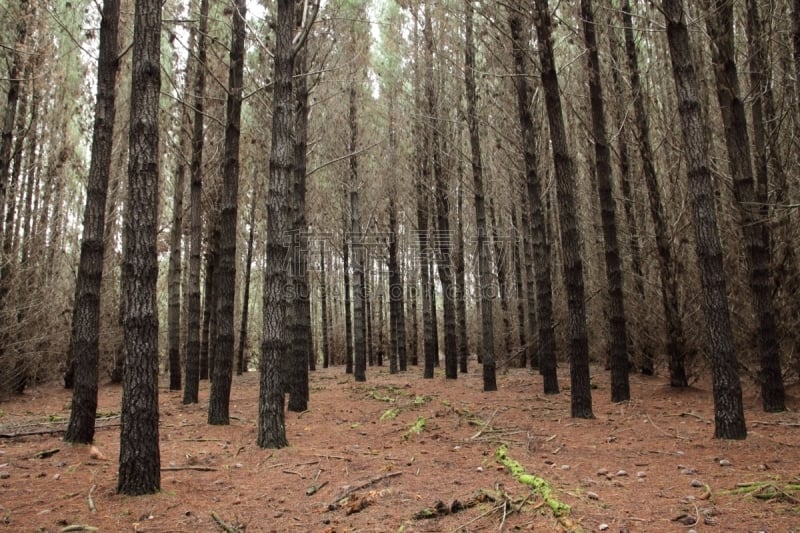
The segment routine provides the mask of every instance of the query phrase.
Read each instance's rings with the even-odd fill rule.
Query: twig
[[[484,513],[472,519],[465,523],[460,525],[451,531],[450,533],[456,533],[465,530],[466,526],[471,524],[479,520],[488,516],[498,510],[506,504],[504,503],[490,509]]]
[[[474,435],[470,438],[473,440],[481,436],[481,435],[486,429],[489,425],[495,416],[498,410],[499,409],[495,409],[491,416],[489,418],[484,424],[482,428]]]
[[[225,522],[218,516],[216,512],[212,511],[211,515],[213,519],[220,528],[227,533],[242,533],[239,529]]]
[[[301,479],[305,479],[305,476],[302,474],[298,472],[286,469],[283,469],[282,472],[287,474],[291,474],[299,476]]]
[[[364,482],[354,486],[346,486],[340,493],[328,506],[329,511],[337,508],[340,501],[346,498],[351,494],[357,491],[370,486],[383,480],[389,478],[401,475],[403,472],[392,472],[374,477]]]
[[[218,469],[213,467],[203,466],[178,466],[174,467],[162,467],[160,471],[183,471],[187,470],[196,471],[217,471]]]
[[[677,434],[673,435],[659,427],[651,418],[648,413],[647,415],[646,413],[646,417],[653,427],[666,436],[680,439],[685,440],[685,438]]]
[[[91,513],[95,513],[96,511],[96,507],[94,501],[92,497],[92,494],[96,487],[97,486],[93,484],[89,490],[87,498],[88,507]]]
[[[333,455],[317,454],[313,454],[317,457],[329,459],[336,459],[345,461],[349,462],[353,460],[350,458],[339,456]]]
[[[65,527],[61,529],[61,533],[75,532],[84,531],[99,531],[99,528],[93,526],[78,524],[74,524]]]

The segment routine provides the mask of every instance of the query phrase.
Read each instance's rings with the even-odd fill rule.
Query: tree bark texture
[[[738,205],[748,270],[748,278],[757,325],[756,334],[759,356],[762,405],[765,411],[775,412],[785,410],[785,395],[782,377],[777,326],[773,298],[773,285],[770,271],[771,261],[769,228],[762,217],[761,206],[766,205],[766,194],[758,194],[753,174],[747,119],[738,79],[738,71],[735,59],[733,28],[733,4],[727,0],[707,0],[708,15],[706,19],[708,31],[712,40],[712,60],[716,82],[717,99],[720,107],[731,175],[733,180],[733,194]]]
[[[538,170],[538,160],[536,142],[536,127],[531,109],[531,92],[527,77],[529,70],[529,63],[527,55],[529,48],[527,35],[523,28],[523,22],[519,14],[513,13],[509,19],[515,68],[514,82],[516,87],[518,112],[522,136],[526,180],[527,202],[529,207],[531,224],[530,231],[533,254],[533,265],[535,274],[538,333],[538,362],[545,394],[557,394],[559,390],[557,371],[553,317],[550,245],[546,235],[546,221],[541,181]]]
[[[263,337],[259,364],[260,368],[259,416],[257,444],[262,448],[281,448],[289,445],[286,439],[283,386],[280,374],[281,363],[288,355],[288,337],[286,317],[288,304],[286,293],[288,278],[285,268],[288,249],[283,244],[290,226],[289,215],[289,194],[294,172],[293,111],[292,85],[293,65],[292,37],[294,26],[294,0],[277,0],[277,10],[273,78],[274,82],[273,99],[272,144],[269,165],[270,172],[267,205],[267,255],[264,282],[263,313]]]
[[[213,374],[209,399],[208,422],[213,425],[227,425],[229,421],[229,405],[232,379],[235,335],[234,312],[236,272],[237,226],[239,175],[239,158],[244,58],[246,0],[235,0],[233,9],[228,87],[226,105],[226,117],[222,172],[223,179],[221,201],[220,230],[220,252],[218,260],[217,285],[217,323]]]
[[[747,435],[743,410],[741,386],[737,369],[737,358],[734,350],[723,263],[721,242],[719,236],[703,119],[695,68],[691,54],[689,37],[682,0],[663,0],[662,6],[667,28],[667,34],[683,135],[683,144],[692,202],[692,216],[695,229],[696,247],[703,291],[703,307],[706,320],[712,368],[716,438],[741,439]]]
[[[633,96],[634,110],[638,133],[638,143],[643,173],[648,194],[650,213],[653,220],[660,274],[663,307],[666,325],[666,347],[671,387],[687,387],[688,382],[685,366],[685,343],[679,305],[675,262],[672,255],[658,180],[656,173],[650,135],[649,121],[645,106],[636,46],[634,38],[631,10],[629,0],[623,0],[622,14],[625,37],[626,54]]]
[[[187,295],[187,322],[185,360],[185,378],[183,400],[184,404],[197,403],[200,377],[200,330],[201,308],[200,283],[202,227],[202,172],[204,141],[204,104],[206,60],[207,56],[206,43],[206,36],[208,32],[208,0],[200,0],[199,27],[197,34],[196,47],[197,60],[194,75],[194,97],[193,106],[194,110],[192,140],[192,153],[190,167],[190,233],[189,256],[189,273]]]
[[[69,423],[64,438],[66,442],[89,443],[93,440],[97,407],[101,283],[103,274],[105,215],[113,141],[113,132],[116,113],[116,76],[118,69],[118,33],[120,6],[118,0],[105,0],[101,16],[97,92],[86,204],[84,212],[84,226],[76,284],[70,345],[69,349],[72,355],[74,364],[74,387]]]
[[[481,350],[483,370],[483,391],[497,391],[494,350],[492,300],[490,292],[492,288],[489,241],[487,227],[483,177],[483,167],[481,155],[480,127],[477,112],[477,93],[475,79],[475,50],[473,30],[474,7],[472,0],[465,0],[465,77],[467,118],[470,140],[476,222],[478,237],[477,248],[479,267],[478,301],[480,306],[482,341]]]
[[[538,39],[542,81],[549,124],[556,180],[560,234],[563,253],[563,270],[567,298],[569,350],[571,385],[571,416],[578,418],[593,418],[589,370],[588,337],[586,327],[585,296],[583,265],[581,255],[582,239],[575,212],[576,168],[568,147],[552,43],[551,18],[548,9],[547,0],[535,0],[535,11],[534,20]]]
[[[611,163],[611,151],[609,146],[604,106],[594,12],[591,0],[581,0],[581,15],[587,54],[588,84],[592,121],[593,139],[595,150],[595,173],[601,210],[601,214],[605,251],[605,261],[609,302],[610,361],[611,371],[611,393],[612,403],[630,400],[630,388],[628,374],[627,328],[624,301],[624,282],[618,242],[616,216],[616,203],[614,197]]]
[[[124,223],[123,294],[125,306],[124,333],[125,365],[122,396],[118,491],[127,495],[151,494],[160,491],[160,467],[158,397],[158,314],[156,296],[158,270],[156,246],[159,168],[158,158],[159,140],[158,111],[161,81],[160,63],[161,0],[135,0],[131,82],[128,181],[128,198]]]

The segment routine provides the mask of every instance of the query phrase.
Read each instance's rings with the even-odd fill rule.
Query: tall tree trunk
[[[366,255],[364,276],[365,312],[365,339],[367,364],[372,367],[375,363],[374,358],[373,329],[373,313],[372,308],[373,286],[371,262],[368,249],[365,246],[363,250]]]
[[[348,218],[345,211],[343,229],[343,240],[342,244],[343,264],[344,299],[345,313],[345,374],[353,374],[353,354],[354,350],[353,339],[353,328],[351,275],[350,256],[350,231],[348,231]],[[346,203],[349,204],[349,191],[346,195]]]
[[[248,371],[248,358],[246,358],[245,353],[247,346],[250,298],[250,287],[254,246],[254,234],[256,202],[258,197],[256,191],[252,191],[252,198],[250,208],[250,215],[248,223],[249,227],[248,232],[247,246],[243,284],[242,308],[239,341],[237,353],[237,374],[241,374]]]
[[[349,154],[350,204],[350,234],[352,243],[353,259],[353,320],[354,378],[356,382],[366,381],[366,376],[365,315],[364,266],[364,252],[361,241],[361,225],[358,192],[358,159],[356,155],[358,134],[357,95],[357,89],[354,81],[350,83],[349,96],[349,113],[348,118],[350,135],[349,140]]]
[[[628,247],[630,255],[630,265],[633,275],[635,291],[640,305],[645,305],[645,295],[644,274],[642,266],[641,249],[637,221],[634,209],[634,200],[631,185],[631,168],[628,132],[627,112],[624,101],[619,98],[614,111],[614,116],[617,123],[617,150],[619,161],[620,182],[625,219],[628,231]],[[625,94],[621,73],[619,54],[621,45],[612,28],[609,33],[612,62],[615,66],[611,71],[615,94],[620,95]],[[642,373],[646,375],[654,375],[654,351],[646,333],[641,336],[638,345],[640,350],[639,362]]]
[[[493,256],[498,283],[498,293],[500,300],[502,315],[504,345],[505,351],[505,359],[507,360],[513,352],[513,342],[509,306],[509,290],[507,276],[507,248],[504,239],[500,239],[496,213],[493,201],[490,196],[489,208],[491,229],[491,241],[494,252]]]
[[[492,289],[491,270],[489,255],[489,243],[486,219],[479,119],[477,111],[477,95],[475,80],[475,49],[473,31],[474,6],[472,0],[465,0],[465,62],[466,112],[470,138],[475,209],[478,238],[477,247],[479,270],[478,299],[481,312],[481,327],[482,337],[481,356],[483,368],[483,391],[497,391],[494,351],[492,305],[493,301],[490,293]]]
[[[312,352],[311,345],[311,325],[307,254],[308,246],[308,229],[306,221],[306,161],[308,118],[307,54],[305,46],[295,55],[294,110],[295,129],[294,152],[294,175],[291,188],[292,200],[290,210],[292,230],[291,277],[292,275],[293,296],[290,302],[289,323],[289,333],[291,337],[289,352],[290,357],[288,410],[295,412],[302,412],[308,409],[309,393],[309,359]],[[298,22],[303,20],[303,2],[296,3]]]
[[[714,197],[697,80],[691,53],[682,0],[663,0],[662,6],[667,28],[667,34],[683,135],[684,152],[692,201],[692,212],[695,229],[697,254],[704,296],[703,305],[708,331],[708,339],[711,355],[715,412],[715,438],[744,439],[747,433],[743,411],[742,396],[728,306],[721,244],[717,227]]]
[[[639,149],[645,183],[648,193],[650,212],[654,227],[662,294],[662,303],[666,324],[666,347],[671,387],[687,387],[688,381],[685,366],[685,344],[679,306],[675,261],[673,260],[656,171],[650,137],[648,116],[645,110],[644,97],[639,68],[637,47],[634,37],[631,10],[629,0],[623,0],[622,11],[627,60],[633,97],[635,119],[637,124]],[[645,372],[651,364],[645,363]]]
[[[182,283],[183,277],[182,273],[183,205],[187,154],[191,143],[192,127],[191,116],[188,109],[183,102],[179,102],[180,113],[179,130],[180,142],[174,177],[172,226],[170,232],[170,252],[168,276],[168,342],[170,390],[180,390],[182,385],[181,368],[181,317]],[[195,59],[188,57],[184,71],[185,81],[183,92],[183,99],[188,101],[193,75],[193,69],[196,65]],[[190,29],[188,49],[194,52],[196,40],[196,30],[193,25]]]
[[[8,89],[6,95],[5,108],[0,133],[0,208],[7,202],[6,194],[11,170],[11,165],[14,127],[16,123],[17,108],[21,83],[21,77],[23,66],[23,52],[28,31],[28,24],[29,0],[19,0],[19,4],[16,23],[16,40],[8,73]],[[0,295],[0,306],[3,305],[4,290]],[[0,270],[0,280],[2,280],[2,270]],[[4,233],[9,231],[8,227],[4,229]]]
[[[397,206],[394,193],[389,198],[388,214],[389,226],[388,251],[389,291],[389,323],[390,345],[389,364],[390,374],[398,373],[400,342],[399,328],[402,311],[400,304],[402,296],[402,280],[400,276],[397,254],[398,227],[397,214]]]
[[[269,165],[270,174],[267,204],[267,238],[266,247],[267,257],[264,277],[263,316],[263,337],[259,364],[260,376],[259,409],[257,444],[262,448],[281,448],[287,446],[282,379],[280,375],[281,363],[288,355],[286,318],[288,303],[285,293],[288,278],[285,270],[287,249],[283,246],[284,235],[290,229],[289,212],[289,195],[294,173],[293,114],[292,83],[293,65],[292,36],[294,28],[294,0],[278,0],[274,52],[272,142]]]
[[[217,323],[213,373],[209,398],[208,423],[214,425],[229,425],[229,407],[232,378],[235,335],[234,314],[236,271],[236,257],[240,136],[244,58],[246,0],[236,0],[234,4],[231,37],[230,59],[226,108],[226,119],[223,155],[220,227],[220,248],[217,277]]]
[[[116,77],[118,70],[118,33],[120,6],[118,0],[106,0],[103,5],[101,19],[96,103],[86,204],[84,212],[84,227],[76,285],[70,344],[69,350],[73,355],[75,381],[69,422],[64,438],[66,442],[91,443],[94,437],[97,408],[100,314],[100,294],[103,271],[105,215],[113,141],[113,130],[116,113]]]
[[[320,241],[320,279],[319,286],[320,296],[321,318],[322,348],[323,364],[323,368],[328,368],[331,363],[330,358],[330,347],[328,321],[329,323],[328,310],[327,279],[327,275],[325,263],[326,256],[325,245],[325,240]]]
[[[412,278],[407,285],[408,298],[411,312],[412,321],[411,342],[410,340],[411,352],[409,356],[409,363],[413,366],[419,365],[419,333],[417,295],[418,297],[418,287],[417,280]],[[407,367],[404,368],[402,354],[399,363],[400,371],[406,371]]]
[[[762,187],[763,194],[757,192],[752,170],[749,135],[745,109],[740,90],[735,56],[733,32],[733,6],[728,0],[706,0],[709,13],[706,19],[708,31],[712,40],[712,60],[716,82],[716,93],[722,116],[734,197],[739,206],[740,221],[744,239],[748,270],[748,278],[758,325],[756,334],[759,352],[762,407],[767,412],[783,411],[785,407],[785,395],[782,377],[778,336],[772,292],[770,241],[769,229],[761,212],[761,206],[766,205],[766,187]]]
[[[509,19],[513,48],[515,71],[514,81],[517,94],[518,113],[521,127],[527,191],[527,201],[530,211],[531,225],[530,230],[533,253],[533,263],[535,274],[538,333],[538,360],[540,371],[543,377],[543,389],[545,394],[557,394],[559,390],[555,349],[555,339],[553,317],[550,244],[547,238],[547,227],[541,181],[538,171],[538,161],[536,145],[536,127],[530,106],[531,92],[527,77],[529,70],[527,52],[530,48],[528,36],[521,17],[513,12]]]
[[[575,212],[576,169],[567,142],[551,36],[551,19],[548,9],[547,0],[535,0],[535,11],[534,20],[538,39],[541,70],[554,162],[561,243],[564,256],[563,271],[567,297],[569,350],[571,385],[571,415],[577,418],[593,418],[589,370],[588,338],[586,329],[585,296],[581,253],[582,239]]]
[[[453,272],[451,254],[451,239],[449,221],[449,211],[448,190],[442,162],[441,139],[434,81],[434,49],[432,19],[427,3],[425,8],[426,20],[424,30],[426,75],[424,88],[426,112],[428,119],[425,125],[427,131],[424,137],[429,150],[434,180],[435,195],[436,230],[434,231],[437,263],[442,292],[445,368],[445,379],[456,379],[458,375],[458,362],[456,332],[456,320]],[[434,306],[433,313],[437,311]]]
[[[521,229],[518,225],[516,207],[512,206],[511,220],[513,229],[513,239],[511,243],[513,250],[514,267],[518,330],[519,348],[519,358],[517,363],[520,368],[525,368],[527,365],[527,340],[525,326],[525,321],[526,313],[524,293],[524,281],[522,271],[522,253],[523,241]]]
[[[611,165],[611,151],[609,147],[601,82],[600,62],[597,45],[596,28],[591,0],[581,0],[581,15],[587,54],[588,83],[595,151],[595,173],[601,210],[601,216],[605,249],[605,261],[609,301],[610,361],[611,369],[611,398],[613,403],[630,400],[630,388],[628,376],[628,366],[627,333],[624,300],[624,281],[618,243],[616,219],[616,203],[614,199]]]
[[[159,420],[158,407],[158,315],[156,289],[158,273],[157,252],[159,163],[158,158],[159,140],[160,52],[161,0],[135,0],[130,107],[130,151],[128,169],[128,196],[125,218],[125,243],[122,269],[125,309],[125,366],[122,397],[119,466],[117,491],[126,495],[152,494],[160,490]]]
[[[218,262],[220,243],[220,229],[219,214],[216,207],[212,207],[212,211],[209,215],[207,231],[206,270],[204,288],[204,299],[203,318],[200,347],[200,380],[206,380],[213,377],[213,371],[216,340],[217,310],[217,300],[218,284],[217,280],[218,270]],[[215,200],[212,205],[218,205]]]
[[[202,225],[202,170],[204,143],[204,103],[206,67],[206,41],[208,22],[208,0],[200,0],[199,26],[196,43],[197,51],[196,69],[194,75],[194,97],[193,106],[194,110],[192,140],[192,153],[190,167],[190,225],[189,274],[187,294],[187,324],[185,357],[184,404],[197,403],[200,377],[200,333],[201,307],[200,284]]]
[[[464,220],[463,197],[464,185],[463,181],[464,173],[462,158],[458,160],[458,182],[456,214],[457,218],[455,264],[455,289],[456,313],[456,326],[458,345],[458,359],[460,373],[468,373],[469,345],[467,327],[466,288],[465,257],[464,230],[463,232]]]

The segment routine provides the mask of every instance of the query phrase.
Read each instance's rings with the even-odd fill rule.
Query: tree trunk
[[[692,201],[692,212],[695,229],[697,253],[703,291],[703,306],[707,324],[712,368],[715,411],[715,438],[744,439],[747,433],[744,419],[741,387],[737,370],[737,361],[733,343],[727,296],[721,244],[717,227],[716,214],[702,114],[702,110],[698,95],[698,84],[692,59],[682,0],[663,0],[662,5],[667,28],[667,34],[683,135],[684,152]]]
[[[616,203],[614,199],[611,165],[611,151],[609,147],[601,82],[601,75],[593,8],[590,0],[581,0],[581,15],[585,42],[587,51],[588,84],[595,152],[595,173],[601,210],[601,216],[605,249],[605,263],[608,287],[611,379],[611,402],[622,402],[630,399],[630,389],[628,371],[627,329],[624,302],[624,281],[618,243],[616,219]]]
[[[283,389],[283,383],[280,375],[281,363],[288,355],[286,318],[288,303],[285,292],[288,277],[285,269],[287,250],[283,245],[283,239],[290,228],[289,211],[290,186],[293,181],[294,167],[292,76],[294,71],[293,64],[292,36],[294,29],[294,0],[277,0],[277,9],[274,56],[272,142],[269,165],[270,174],[267,204],[267,220],[266,265],[264,277],[263,318],[263,337],[259,365],[260,371],[259,411],[257,445],[262,448],[281,448],[288,445],[286,437]]]
[[[209,215],[207,232],[206,269],[205,277],[203,319],[200,348],[200,380],[206,380],[213,376],[213,370],[216,340],[216,332],[217,294],[218,290],[217,271],[220,242],[219,212],[213,206]],[[211,205],[218,205],[215,200]]]
[[[538,332],[538,360],[540,371],[543,377],[543,389],[545,394],[557,394],[559,390],[556,361],[553,316],[550,245],[546,234],[547,222],[545,213],[541,182],[538,169],[536,134],[537,129],[531,109],[530,96],[531,92],[527,77],[529,70],[527,52],[530,48],[528,36],[524,30],[523,21],[519,15],[512,13],[509,20],[511,32],[515,69],[514,79],[517,95],[518,112],[523,139],[523,153],[525,168],[527,192],[527,201],[530,211],[531,225],[530,229],[535,277]]]
[[[477,247],[479,267],[478,301],[480,306],[482,341],[481,351],[483,368],[483,391],[496,391],[496,365],[494,355],[493,320],[491,291],[492,287],[489,247],[485,206],[479,119],[477,111],[477,95],[475,80],[475,50],[473,32],[473,15],[474,9],[472,0],[465,0],[465,79],[467,110],[467,119],[470,138],[476,222],[478,237]]]
[[[417,280],[412,278],[407,285],[408,298],[410,306],[412,319],[411,348],[411,352],[409,357],[409,361],[412,366],[417,366],[419,363],[418,353],[419,355],[419,335],[418,312],[417,300],[418,290]],[[407,370],[404,366],[402,356],[399,361],[400,372]]]
[[[761,212],[761,206],[766,205],[766,186],[761,195],[757,191],[752,170],[749,135],[745,109],[740,90],[735,55],[733,33],[733,6],[729,1],[708,0],[707,28],[712,40],[712,61],[715,75],[717,97],[721,112],[735,200],[739,205],[740,222],[743,233],[748,270],[748,277],[757,323],[757,341],[759,350],[761,393],[763,409],[768,412],[776,412],[785,410],[785,395],[782,377],[778,336],[772,292],[770,240],[769,229]]]
[[[247,345],[250,297],[250,288],[254,243],[255,210],[257,197],[256,191],[252,191],[252,199],[250,207],[250,214],[245,265],[243,284],[242,310],[237,358],[237,374],[241,374],[248,371],[248,359],[245,355]]]
[[[157,252],[157,222],[159,167],[158,160],[159,140],[160,52],[161,0],[136,0],[132,51],[128,180],[128,196],[125,218],[125,243],[122,269],[125,309],[125,368],[123,382],[118,482],[117,489],[123,495],[138,495],[155,493],[160,490],[160,469],[158,391],[158,315],[156,289],[158,273]]]
[[[185,376],[183,404],[197,403],[200,377],[200,330],[201,308],[200,285],[202,224],[202,171],[204,143],[204,105],[206,58],[206,41],[208,21],[208,0],[200,0],[199,27],[197,34],[197,59],[194,77],[194,110],[192,140],[192,153],[190,167],[190,225],[189,274],[187,294],[187,322],[185,359]]]
[[[399,354],[400,348],[399,332],[402,310],[399,304],[402,300],[402,281],[400,277],[397,253],[398,224],[397,217],[397,206],[395,200],[395,195],[390,195],[388,211],[389,227],[388,250],[389,292],[389,328],[390,342],[389,364],[390,374],[398,373]]]
[[[583,264],[581,256],[582,238],[577,222],[575,210],[576,170],[567,142],[551,36],[551,20],[546,0],[535,0],[535,11],[534,20],[538,39],[542,81],[549,124],[556,179],[560,233],[564,257],[563,266],[569,318],[568,328],[571,386],[571,415],[577,418],[593,418],[589,369],[588,338],[586,329],[585,296],[583,273]]]
[[[289,352],[290,361],[288,410],[295,412],[302,412],[308,409],[309,393],[309,359],[311,355],[311,326],[307,252],[308,248],[308,229],[306,221],[306,160],[308,120],[308,97],[306,47],[304,46],[295,57],[295,76],[294,115],[295,125],[294,158],[295,167],[291,190],[292,201],[290,209],[292,229],[291,270],[293,293],[290,303],[289,321],[289,333],[291,337]],[[296,14],[299,20],[304,20],[300,9]],[[299,1],[296,6],[303,7],[304,3]]]
[[[328,324],[329,320],[328,315],[327,274],[325,264],[326,253],[325,248],[325,240],[320,241],[320,280],[319,284],[321,315],[322,345],[323,368],[328,368],[331,363],[330,358],[330,349]]]
[[[234,314],[236,271],[236,258],[240,135],[243,79],[246,5],[246,0],[235,0],[233,10],[226,115],[222,176],[223,180],[221,199],[220,230],[220,251],[218,260],[216,313],[217,321],[213,374],[209,399],[208,423],[214,425],[229,425],[229,407],[232,378],[235,335]]]
[[[69,349],[73,356],[75,378],[70,418],[64,438],[66,442],[91,443],[94,436],[97,407],[101,281],[103,273],[105,214],[113,141],[113,130],[116,113],[116,77],[119,63],[117,59],[118,50],[119,2],[115,0],[106,0],[102,7],[98,67],[97,92],[90,165],[80,258],[76,285],[70,345]]]
[[[671,387],[687,387],[688,383],[685,367],[685,352],[683,328],[680,314],[675,263],[672,256],[658,181],[655,169],[650,137],[648,117],[645,110],[644,97],[639,68],[637,46],[634,38],[631,11],[629,0],[623,0],[622,12],[628,68],[630,72],[635,118],[637,124],[639,148],[645,182],[648,193],[650,212],[653,221],[658,259],[662,293],[662,303],[666,324],[666,347]],[[651,365],[648,361],[645,365],[645,374]]]
[[[630,265],[633,275],[635,291],[640,305],[645,306],[645,295],[644,274],[642,266],[641,249],[637,221],[634,209],[634,200],[631,185],[631,171],[630,152],[628,144],[628,129],[626,103],[619,98],[614,111],[614,117],[617,122],[618,136],[617,150],[619,162],[620,181],[625,219],[628,231],[628,248],[630,255]],[[612,62],[615,66],[611,72],[614,86],[614,94],[623,95],[625,90],[620,73],[621,71],[619,55],[621,45],[613,29],[609,31]],[[646,375],[654,375],[654,351],[646,333],[641,335],[638,344],[640,350],[633,349],[633,353],[640,352],[639,363],[642,373]],[[644,328],[644,323],[639,325]]]
[[[518,225],[516,207],[512,205],[511,221],[513,229],[513,238],[511,245],[513,248],[515,287],[517,310],[518,333],[519,345],[519,358],[517,363],[520,368],[525,368],[527,365],[527,341],[525,327],[525,321],[526,313],[524,293],[524,281],[522,271],[522,251],[523,241],[521,229]]]
[[[352,307],[351,272],[350,261],[350,242],[347,217],[346,212],[343,227],[343,240],[342,244],[343,264],[344,300],[345,312],[345,374],[353,374],[353,355],[354,349],[353,342]],[[349,203],[349,192],[346,196],[347,203]]]
[[[9,81],[3,118],[0,134],[0,206],[5,205],[8,182],[10,177],[14,128],[16,123],[17,107],[21,82],[21,76],[23,65],[23,52],[27,36],[28,22],[29,0],[19,0],[19,5],[16,24],[16,40],[8,76]],[[0,280],[2,280],[2,270],[0,270]],[[0,299],[0,306],[4,305],[2,299]],[[4,228],[4,233],[10,230]],[[4,297],[4,290],[0,297]]]
[[[494,252],[493,256],[498,283],[498,293],[500,300],[502,315],[504,345],[505,347],[505,355],[504,359],[508,359],[513,351],[513,342],[509,306],[509,290],[507,276],[507,247],[499,235],[498,224],[493,200],[490,198],[489,207],[491,230],[491,241]]]
[[[354,381],[361,382],[366,381],[365,309],[364,260],[364,250],[362,246],[361,224],[359,207],[358,188],[358,159],[356,155],[358,134],[357,93],[355,82],[351,82],[349,93],[349,128],[350,132],[349,145],[350,208],[350,228],[353,256],[353,322],[354,372]]]
[[[465,255],[464,232],[463,233],[464,217],[463,202],[464,176],[462,160],[459,157],[458,166],[457,217],[456,240],[455,271],[456,327],[457,331],[459,372],[468,373],[469,344],[467,326]]]

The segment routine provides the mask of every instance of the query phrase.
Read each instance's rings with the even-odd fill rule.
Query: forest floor
[[[0,405],[0,531],[31,532],[77,531],[68,526],[85,525],[106,532],[254,532],[300,532],[637,531],[800,531],[800,403],[797,388],[791,388],[787,413],[762,413],[756,387],[745,382],[745,403],[749,434],[745,441],[713,440],[713,404],[708,383],[683,390],[672,390],[663,376],[631,375],[633,401],[611,404],[607,371],[593,367],[594,420],[571,419],[567,371],[561,367],[562,393],[544,397],[540,375],[520,369],[498,375],[499,392],[483,393],[480,372],[445,381],[438,370],[435,380],[422,380],[420,368],[392,376],[386,369],[368,368],[368,382],[357,384],[340,367],[312,372],[310,410],[286,415],[286,428],[290,446],[279,450],[259,449],[256,444],[258,374],[234,376],[230,426],[206,425],[207,382],[201,385],[201,404],[183,406],[181,393],[160,388],[161,493],[130,498],[116,493],[121,388],[101,386],[95,447],[65,444],[61,439],[72,395],[55,384],[41,385]],[[550,505],[497,461],[500,447],[507,447],[506,457],[552,486]]]

